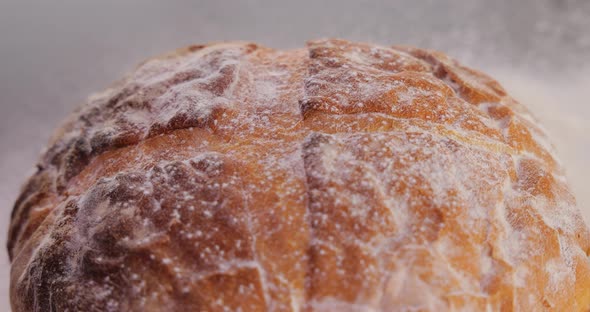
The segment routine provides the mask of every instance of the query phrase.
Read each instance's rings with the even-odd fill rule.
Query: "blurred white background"
[[[526,0],[374,1],[259,1],[114,0],[89,2],[72,0],[36,2],[0,0],[0,225],[0,241],[5,242],[10,213],[20,186],[35,163],[53,128],[91,93],[100,90],[119,77],[144,58],[192,43],[227,40],[247,40],[278,48],[301,47],[307,39],[333,37],[384,44],[408,44],[445,51],[464,63],[489,73],[500,81],[516,98],[529,107],[548,129],[564,163],[586,219],[590,221],[590,192],[583,188],[590,182],[590,125],[590,0]],[[8,286],[9,264],[5,248],[0,248],[0,310],[8,309]]]

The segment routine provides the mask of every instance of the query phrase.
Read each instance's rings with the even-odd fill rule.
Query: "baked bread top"
[[[590,306],[589,233],[544,133],[530,114],[490,77],[462,65],[442,53],[407,47],[388,47],[337,40],[310,41],[304,49],[284,51],[238,42],[191,46],[144,62],[125,78],[91,98],[58,129],[13,208],[8,244],[11,261],[11,300],[13,311],[230,311],[322,311],[419,310],[586,311]]]

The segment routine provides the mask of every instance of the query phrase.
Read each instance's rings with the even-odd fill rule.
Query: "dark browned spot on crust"
[[[175,162],[159,165],[146,172],[127,172],[99,181],[78,199],[72,200],[57,217],[49,241],[34,253],[23,282],[19,283],[19,292],[29,294],[21,299],[29,311],[51,306],[60,310],[73,307],[101,311],[120,310],[127,306],[138,306],[139,302],[131,302],[148,296],[159,287],[170,287],[170,300],[176,304],[200,309],[214,305],[217,298],[237,306],[244,304],[263,308],[265,303],[259,283],[253,284],[252,274],[261,279],[257,267],[251,264],[254,256],[248,216],[241,195],[242,176],[237,166],[218,154],[208,153],[185,162]],[[102,299],[71,286],[75,280],[78,285],[87,284],[106,292]],[[241,288],[236,298],[223,297],[227,287]],[[152,276],[154,284],[144,284],[134,276]]]
[[[237,78],[237,68],[240,58],[256,49],[257,45],[247,45],[243,48],[233,48],[214,50],[203,56],[194,67],[175,69],[170,78],[142,86],[131,80],[122,83],[114,95],[82,108],[74,122],[66,125],[66,133],[45,152],[39,165],[40,170],[31,180],[13,209],[13,215],[20,220],[27,220],[31,207],[39,204],[39,200],[49,192],[50,187],[59,194],[65,193],[67,182],[77,175],[98,155],[110,150],[136,144],[144,139],[176,130],[192,127],[206,128],[215,131],[216,120],[224,113],[228,111],[227,103],[215,102],[217,97],[227,97],[231,87]],[[191,88],[207,96],[203,99],[187,97],[183,89],[174,92],[173,87],[189,84]],[[12,222],[9,243],[9,253],[12,257],[15,236],[24,221]],[[201,66],[213,67],[205,71]],[[31,198],[31,193],[40,194]],[[166,92],[173,93],[164,98]],[[24,198],[29,199],[24,206]],[[148,61],[144,66],[150,66]],[[211,71],[218,74],[211,75]]]
[[[421,49],[396,47],[399,49],[407,52],[418,58],[427,62],[433,66],[433,74],[437,77],[443,80],[447,80],[455,87],[457,94],[470,104],[479,104],[485,102],[493,103],[498,101],[503,97],[507,95],[506,92],[499,83],[490,77],[484,74],[461,65],[458,62],[439,52],[423,50]]]

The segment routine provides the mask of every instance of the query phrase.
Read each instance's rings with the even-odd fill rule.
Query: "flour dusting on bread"
[[[16,204],[10,228],[9,249],[13,261],[11,299],[15,312],[39,309],[102,311],[157,310],[258,311],[387,311],[391,310],[460,311],[510,310],[521,311],[553,310],[586,311],[590,306],[590,234],[581,217],[545,133],[530,113],[490,77],[462,65],[442,53],[407,47],[389,47],[338,40],[311,40],[305,49],[281,51],[241,42],[193,46],[143,62],[135,71],[100,94],[93,96],[59,128]]]

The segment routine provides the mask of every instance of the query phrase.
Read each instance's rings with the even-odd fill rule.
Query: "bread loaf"
[[[28,311],[587,311],[590,307],[589,233],[546,136],[533,117],[492,78],[462,65],[442,53],[407,47],[388,47],[337,40],[310,41],[303,49],[280,51],[248,43],[234,42],[192,46],[145,61],[126,77],[90,99],[59,127],[14,206],[7,244],[12,263],[10,296],[13,312]]]

